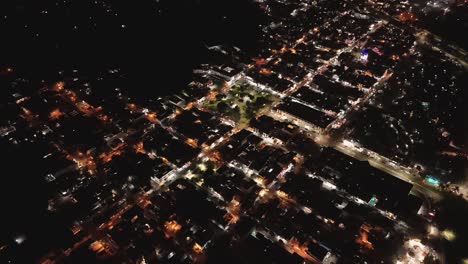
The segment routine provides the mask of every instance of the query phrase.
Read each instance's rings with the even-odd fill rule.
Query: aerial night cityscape
[[[0,187],[0,263],[125,263],[292,264],[319,263],[468,264],[468,0],[119,0],[13,0],[0,4],[0,141],[2,172]]]

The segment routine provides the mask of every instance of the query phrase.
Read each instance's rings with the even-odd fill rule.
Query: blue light
[[[440,181],[436,178],[432,176],[426,176],[426,178],[425,179],[428,184],[435,185],[439,185],[440,183]]]
[[[370,205],[372,206],[376,206],[376,205],[378,201],[378,200],[375,196],[371,198],[369,202]]]

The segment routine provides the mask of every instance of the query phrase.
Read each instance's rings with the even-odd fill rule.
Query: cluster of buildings
[[[441,260],[436,245],[427,239],[425,226],[437,216],[437,208],[430,202],[441,198],[443,191],[421,182],[428,173],[449,182],[459,164],[466,162],[467,154],[457,145],[463,128],[457,125],[461,108],[462,75],[467,72],[462,63],[429,45],[419,31],[388,10],[406,4],[392,5],[363,1],[293,1],[265,0],[258,3],[270,20],[263,28],[262,46],[254,58],[237,57],[221,65],[203,65],[189,85],[178,94],[159,98],[133,99],[127,96],[124,88],[115,88],[121,75],[117,68],[95,78],[85,78],[77,71],[58,74],[59,81],[30,82],[12,70],[0,72],[1,81],[5,86],[0,127],[1,145],[8,149],[31,153],[40,158],[40,166],[34,174],[20,177],[39,177],[48,188],[44,210],[59,223],[54,227],[66,233],[55,241],[43,241],[44,252],[19,255],[35,245],[27,233],[0,239],[0,262],[31,258],[42,263],[117,263],[413,263],[414,254],[401,245],[419,244],[417,257],[436,262]],[[223,51],[224,47],[218,46],[212,52]]]

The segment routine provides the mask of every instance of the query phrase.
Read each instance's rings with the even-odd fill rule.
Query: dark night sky
[[[36,73],[40,78],[52,70],[66,69],[75,67],[85,71],[105,70],[111,67],[120,67],[127,74],[136,94],[147,91],[137,87],[156,87],[159,91],[153,94],[173,93],[190,81],[192,68],[204,61],[205,53],[204,44],[234,44],[248,51],[254,48],[260,32],[258,25],[261,20],[257,7],[253,1],[245,0],[185,0],[181,1],[165,0],[119,1],[101,0],[95,1],[88,0],[74,1],[70,0],[42,1],[17,0],[4,5],[0,12],[0,31],[3,37],[0,46],[2,63],[21,68],[30,73]]]

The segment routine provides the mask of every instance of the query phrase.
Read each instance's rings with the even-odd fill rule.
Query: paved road
[[[400,179],[413,184],[413,191],[424,194],[425,196],[437,201],[443,198],[441,192],[437,191],[426,185],[420,182],[420,178],[417,174],[413,173],[411,169],[403,166],[389,159],[369,150],[363,148],[357,145],[350,145],[340,142],[332,146],[337,150],[347,155],[360,160],[365,160],[369,161],[370,165],[374,167],[392,175]]]

